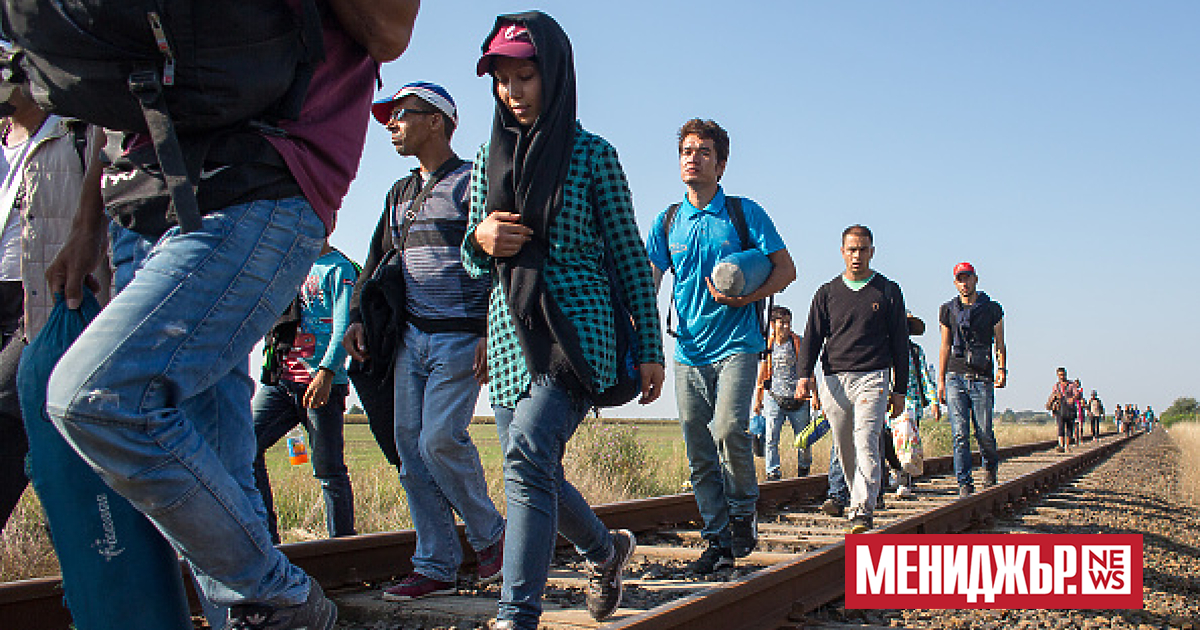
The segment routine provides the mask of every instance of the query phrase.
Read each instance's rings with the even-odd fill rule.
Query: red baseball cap
[[[954,277],[964,273],[968,273],[974,275],[977,273],[971,263],[967,262],[959,262],[954,268],[953,273]]]
[[[536,49],[532,41],[531,35],[526,27],[520,24],[510,23],[499,28],[477,64],[477,75],[482,76],[490,71],[492,63],[491,57],[499,56],[523,59],[528,59],[536,56]]]

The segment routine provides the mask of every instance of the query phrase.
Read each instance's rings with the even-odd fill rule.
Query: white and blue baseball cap
[[[379,99],[373,102],[371,110],[374,117],[380,124],[387,125],[396,102],[407,96],[416,96],[447,116],[457,125],[458,121],[456,106],[454,101],[446,89],[432,82],[416,81],[404,85],[392,96]]]

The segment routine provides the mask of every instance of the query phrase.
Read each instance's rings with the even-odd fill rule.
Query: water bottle
[[[286,440],[287,454],[289,461],[292,465],[300,465],[308,463],[309,459],[307,449],[303,435],[299,428],[295,428],[287,435]]]

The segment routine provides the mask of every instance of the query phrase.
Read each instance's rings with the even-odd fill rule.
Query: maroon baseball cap
[[[953,273],[956,278],[959,274],[967,273],[976,275],[976,271],[970,262],[959,262],[954,268]]]
[[[523,59],[528,59],[536,56],[536,50],[532,41],[531,35],[525,26],[515,23],[509,23],[500,27],[477,64],[477,75],[482,76],[490,71],[492,63],[491,57],[499,56]]]

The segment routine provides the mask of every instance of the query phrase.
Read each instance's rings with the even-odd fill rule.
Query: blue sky
[[[1005,307],[1011,386],[997,392],[996,409],[1041,409],[1060,364],[1111,404],[1133,402],[1163,410],[1178,396],[1199,396],[1197,322],[1200,300],[1192,279],[1200,217],[1200,4],[1192,2],[757,2],[582,2],[549,0],[536,7],[469,0],[423,3],[409,52],[383,69],[384,94],[413,79],[444,84],[458,101],[461,120],[453,145],[468,160],[489,134],[493,105],[489,80],[473,75],[479,48],[497,13],[539,8],[555,16],[573,40],[581,122],[616,146],[630,182],[643,234],[657,213],[682,196],[675,144],[676,128],[691,116],[716,119],[732,134],[732,152],[723,183],[727,192],[756,199],[771,214],[799,268],[799,279],[776,300],[796,311],[800,326],[816,287],[840,273],[839,234],[848,224],[866,223],[876,234],[875,268],[901,284],[910,309],[931,326],[919,342],[935,357],[937,308],[954,295],[950,269],[961,259],[975,263],[984,290]],[[359,174],[346,199],[332,243],[361,262],[389,185],[417,164],[394,153],[385,130],[373,121]],[[675,417],[670,369],[664,399],[647,408],[627,407],[613,415]]]

